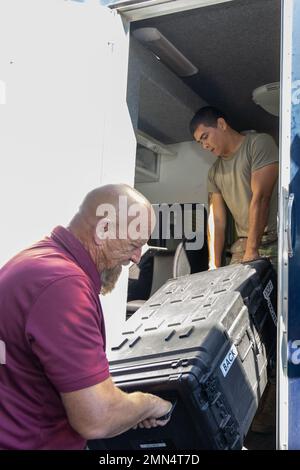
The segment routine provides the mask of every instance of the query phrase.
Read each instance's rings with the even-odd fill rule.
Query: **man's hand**
[[[218,268],[217,267],[215,264],[211,263],[210,265],[209,263],[208,271],[214,270]]]
[[[260,257],[258,250],[246,250],[244,256],[242,260],[242,262],[249,262]]]
[[[139,423],[135,426],[134,425],[133,429],[142,428],[150,429],[151,428],[160,426],[164,426],[169,422],[170,418],[166,420],[162,421],[163,420],[158,420],[154,418],[151,418],[144,420]]]
[[[172,410],[173,406],[170,402],[162,399],[156,396],[157,402],[157,408],[153,413],[152,411],[152,416],[138,423],[132,429],[143,428],[149,429],[153,427],[164,426],[170,421],[171,416],[164,420],[158,419],[162,417],[163,417],[169,413]],[[165,411],[160,411],[163,409]]]

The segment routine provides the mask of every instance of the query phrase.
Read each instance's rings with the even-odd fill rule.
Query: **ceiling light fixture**
[[[266,111],[275,116],[279,116],[280,89],[280,82],[273,82],[275,83],[270,83],[259,87],[254,90],[252,94],[252,98],[255,103],[260,106]]]
[[[100,0],[101,5],[110,7],[112,9],[116,9],[124,17],[131,21],[137,21],[164,15],[186,11],[196,8],[204,7],[227,2],[234,0]]]
[[[145,28],[140,28],[133,31],[133,36],[142,43],[157,56],[158,56],[163,63],[175,72],[178,76],[187,77],[195,74],[199,71],[165,36],[159,32],[159,29],[147,27]]]

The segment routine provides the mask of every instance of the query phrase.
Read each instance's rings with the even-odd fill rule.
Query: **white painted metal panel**
[[[105,62],[108,58],[106,18],[112,14],[97,2],[82,3],[60,0],[1,0],[0,5],[0,80],[6,96],[5,104],[0,104],[0,152],[1,158],[0,186],[1,231],[0,265],[21,249],[47,234],[57,224],[67,224],[86,192],[101,183],[101,162],[103,147],[105,110],[103,104],[106,91],[102,84],[108,72]]]
[[[131,127],[126,103],[128,32],[123,27],[121,18],[95,0],[89,0],[85,2],[58,0],[3,0],[0,4],[0,99],[4,104],[0,105],[0,148],[1,162],[0,181],[1,241],[0,264],[4,262],[21,249],[48,234],[56,224],[66,225],[77,209],[85,194],[96,186],[111,182],[125,182],[133,184],[135,160],[135,139]],[[125,316],[127,277],[125,272],[114,293],[104,300],[104,309],[107,320],[108,337]]]
[[[288,198],[290,178],[290,152],[291,88],[291,57],[292,35],[292,2],[283,0],[282,5],[281,60],[281,92],[280,115],[280,165],[279,188],[279,232],[278,251],[281,256],[278,256],[278,323],[277,346],[277,449],[287,449],[288,441],[288,388],[287,365],[287,330],[288,308],[288,248],[287,231],[288,209]]]
[[[110,33],[108,37],[109,60],[106,64],[109,80],[105,87],[105,121],[101,176],[101,184],[118,183],[126,183],[134,187],[136,140],[126,101],[129,48],[129,24],[115,11],[111,12],[107,9],[111,16],[107,19]],[[128,276],[128,268],[124,268],[116,287],[110,295],[101,298],[104,309],[108,335],[108,348],[120,330],[122,321],[125,321],[126,311]]]

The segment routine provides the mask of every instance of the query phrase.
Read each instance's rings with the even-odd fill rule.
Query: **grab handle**
[[[288,212],[287,229],[287,233],[288,251],[288,255],[289,257],[293,257],[292,235],[292,212],[294,199],[294,195],[292,192],[289,196],[288,201]]]

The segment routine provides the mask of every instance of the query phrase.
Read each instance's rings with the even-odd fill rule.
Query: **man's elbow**
[[[110,437],[111,432],[110,431],[107,427],[105,423],[100,423],[96,426],[86,424],[86,425],[70,423],[71,427],[84,439],[87,440],[100,439],[104,439]]]
[[[93,416],[90,415],[89,419],[77,415],[75,419],[69,416],[69,423],[74,430],[82,437],[87,440],[96,439],[104,439],[110,437],[114,430],[113,428],[115,420],[114,418],[115,412],[114,407],[111,403],[106,407],[101,409],[101,413],[97,413]]]
[[[111,437],[111,433],[104,429],[97,429],[93,430],[90,430],[84,433],[84,435],[81,434],[82,437],[87,440],[101,439],[105,439]]]

